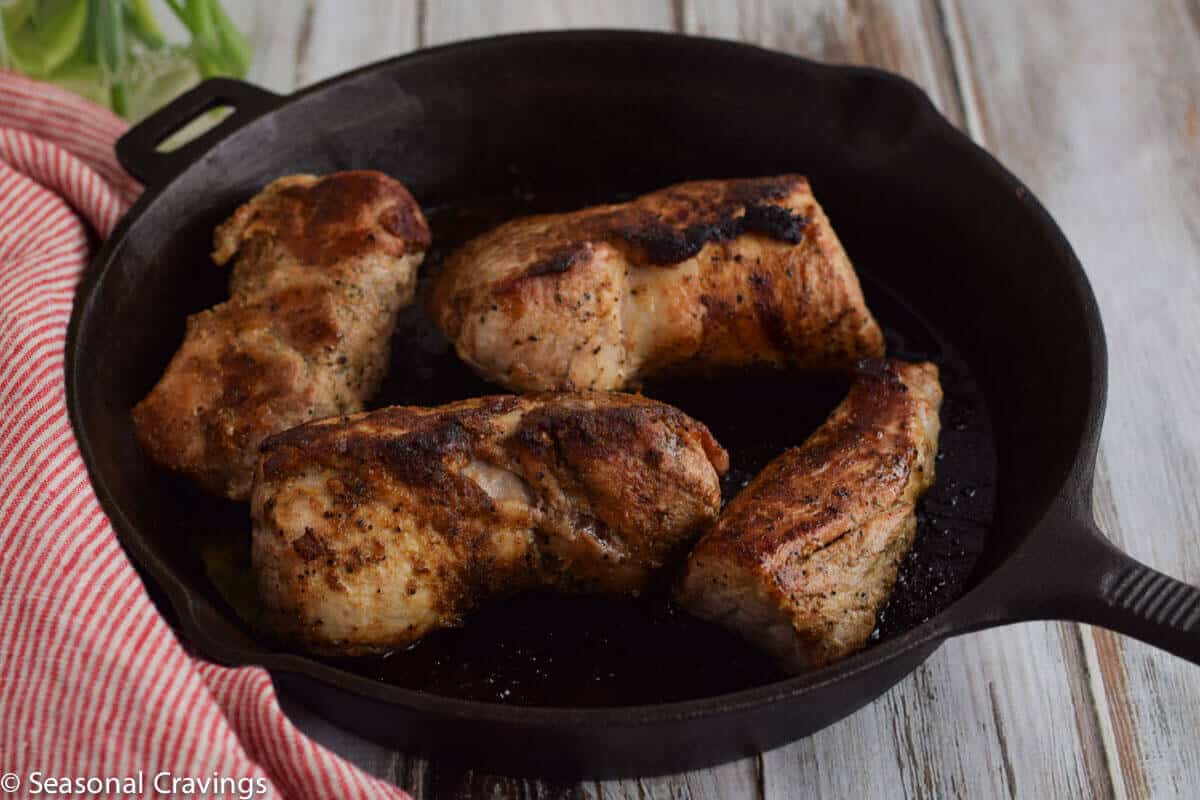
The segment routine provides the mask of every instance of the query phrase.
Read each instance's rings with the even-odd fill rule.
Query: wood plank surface
[[[1200,179],[1200,6],[1193,2],[1097,3],[1078,0],[1051,5],[1027,0],[1016,4],[965,3],[962,15],[962,39],[988,146],[1028,183],[1061,224],[1089,273],[1106,327],[1110,358],[1109,397],[1096,499],[1104,529],[1127,551],[1159,569],[1196,584],[1200,579],[1200,388]],[[1126,794],[1131,797],[1195,797],[1200,791],[1200,677],[1194,667],[1132,640],[1090,628],[1083,637],[1091,679],[1097,687]]]
[[[484,36],[523,31],[571,28],[632,28],[674,30],[674,6],[669,0],[596,0],[564,3],[559,0],[490,0],[484,3],[473,0],[437,0],[428,3],[424,19],[425,44],[431,45]]]
[[[623,1],[317,0],[285,3],[235,2],[231,10],[255,41],[256,59],[251,80],[281,92],[421,46],[510,31],[593,26],[665,29],[742,40],[812,58],[880,66],[905,75],[923,87],[947,116],[984,144],[1031,186],[1064,228],[1093,279],[1109,335],[1111,389],[1095,497],[1101,526],[1130,553],[1171,574],[1200,584],[1200,347],[1200,175],[1200,5],[1183,0],[1125,3],[958,0],[699,0]],[[334,727],[284,697],[287,712],[318,741],[419,797],[898,797],[1193,797],[1200,794],[1200,676],[1192,666],[1114,634],[1069,624],[1039,622],[953,639],[911,677],[878,702],[805,741],[719,768],[674,776],[569,786],[519,781],[449,768],[393,752]]]
[[[806,740],[765,755],[768,796],[890,797],[900,786],[906,796],[1074,796],[1109,793],[1111,784],[1086,682],[1080,678],[1083,665],[1079,648],[1069,646],[1076,627],[1043,623],[1009,628],[951,641],[905,683],[854,716]],[[956,11],[932,2],[741,2],[736,16],[719,0],[692,3],[688,31],[758,42],[776,49],[830,61],[874,65],[900,73],[922,86],[953,123],[969,129],[973,114],[954,63],[959,60],[946,24]],[[845,769],[852,764],[870,764],[869,770]],[[1028,713],[1035,708],[1038,718],[1031,726]]]

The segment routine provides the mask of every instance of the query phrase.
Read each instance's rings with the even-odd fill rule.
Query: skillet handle
[[[1200,589],[1171,577],[1137,561],[1114,546],[1093,526],[1091,536],[1099,570],[1098,578],[1079,599],[1078,613],[1066,615],[1074,620],[1100,626],[1131,636],[1196,664],[1200,664]]]
[[[1046,619],[1069,620],[1103,627],[1138,639],[1191,662],[1200,665],[1200,588],[1184,583],[1140,563],[1110,543],[1093,523],[1064,520],[1049,523],[1037,532],[992,575],[947,611],[947,635],[1025,620]]]
[[[117,158],[124,169],[147,186],[164,183],[228,134],[278,105],[282,97],[246,82],[223,78],[215,78],[203,81],[136,125],[117,141],[115,147]],[[234,110],[217,124],[186,144],[170,152],[160,152],[157,148],[170,135],[207,112],[222,106],[231,106]]]

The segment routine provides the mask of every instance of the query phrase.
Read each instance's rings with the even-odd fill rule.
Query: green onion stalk
[[[217,76],[244,78],[253,55],[245,38],[228,17],[218,0],[161,0],[160,7],[177,18],[191,36],[189,43],[169,43],[161,30],[151,0],[0,0],[0,67],[52,82],[108,107],[133,122],[143,118],[201,80]]]

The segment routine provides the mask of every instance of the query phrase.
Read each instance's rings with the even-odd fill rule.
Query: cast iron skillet
[[[1095,301],[1080,264],[1054,222],[1020,182],[943,119],[919,89],[897,77],[870,69],[825,66],[739,44],[659,34],[599,31],[510,36],[431,49],[368,67],[285,98],[236,81],[209,80],[136,127],[117,144],[118,157],[148,189],[98,255],[77,295],[66,354],[70,413],[97,492],[124,546],[170,601],[183,635],[202,654],[223,664],[263,664],[282,688],[350,729],[414,752],[466,759],[476,766],[509,773],[609,776],[682,770],[743,756],[810,734],[861,707],[904,677],[950,636],[1027,619],[1064,619],[1104,625],[1200,663],[1200,591],[1143,566],[1114,549],[1094,526],[1090,495],[1105,394],[1105,345]],[[182,337],[184,315],[222,299],[226,277],[206,259],[213,226],[269,180],[283,173],[374,167],[402,178],[434,216],[435,237],[490,223],[482,198],[510,198],[498,217],[529,207],[579,204],[692,178],[806,172],[867,283],[872,305],[891,304],[946,340],[981,394],[995,452],[955,455],[993,470],[994,516],[955,592],[927,619],[913,618],[862,653],[822,670],[680,701],[599,707],[529,707],[448,697],[379,680],[354,666],[313,660],[252,636],[182,545],[201,525],[245,525],[245,508],[215,502],[170,482],[149,465],[133,440],[128,410],[152,385]],[[403,323],[387,402],[446,399],[470,384],[434,333]],[[220,126],[173,154],[156,153],[155,145],[188,120],[219,104],[237,109]],[[724,390],[729,417],[753,418],[769,392],[737,392]],[[714,662],[741,655],[713,646],[705,656]],[[803,433],[791,433],[769,443],[775,451]],[[904,350],[903,330],[891,342]]]

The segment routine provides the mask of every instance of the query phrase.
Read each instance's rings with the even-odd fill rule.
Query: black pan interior
[[[768,683],[782,677],[770,660],[729,632],[690,617],[669,600],[670,571],[643,596],[633,600],[539,594],[514,597],[478,611],[464,628],[433,634],[412,647],[380,657],[330,660],[339,667],[400,686],[469,699],[542,706],[615,706],[704,698]],[[986,403],[965,361],[949,341],[898,292],[882,283],[866,262],[859,264],[870,304],[886,329],[891,355],[939,364],[946,394],[937,484],[922,502],[917,542],[902,568],[897,589],[881,616],[871,643],[887,639],[928,619],[960,594],[982,550],[993,512],[996,462]],[[402,314],[394,336],[390,373],[373,405],[433,405],[504,390],[483,382],[466,367],[421,309],[424,292],[449,253],[467,239],[511,217],[626,199],[633,193],[614,188],[541,192],[534,186],[516,184],[508,191],[487,196],[471,195],[428,209],[436,243],[422,271],[419,301]],[[706,423],[731,454],[731,468],[721,484],[727,501],[782,449],[802,443],[843,397],[847,383],[836,377],[781,374],[658,382],[644,387],[644,394],[669,402]],[[248,634],[270,642],[269,634],[255,628],[257,603],[249,559],[249,527],[246,506],[215,501],[180,481],[161,474],[157,491],[182,513],[181,535],[172,539],[179,561],[201,562],[229,612],[240,619]],[[186,269],[207,270],[203,252]]]
[[[922,95],[903,81],[871,71],[831,69],[732,44],[586,34],[571,40],[531,37],[434,52],[383,65],[314,92],[234,133],[188,168],[136,215],[101,258],[102,274],[79,311],[71,360],[76,422],[85,437],[94,475],[123,536],[158,560],[187,594],[192,615],[216,651],[269,653],[275,649],[232,611],[250,605],[243,579],[247,510],[206,496],[154,469],[134,442],[128,410],[152,386],[181,339],[184,318],[225,297],[225,275],[207,262],[212,228],[265,183],[280,174],[374,167],[404,179],[432,215],[438,244],[430,269],[458,240],[510,215],[615,199],[684,179],[806,172],[865,281],[869,302],[887,330],[893,354],[938,361],[948,390],[938,485],[925,502],[917,547],[877,635],[894,639],[974,585],[1016,547],[1055,497],[1076,457],[1090,411],[1089,306],[1051,225],[1034,225],[1018,184],[945,126]],[[778,679],[769,664],[736,640],[680,617],[655,594],[635,604],[527,597],[482,613],[462,632],[440,635],[404,654],[341,666],[407,686],[512,703],[607,705],[709,696]],[[785,446],[799,443],[837,402],[843,387],[795,375],[646,388],[708,423],[735,459],[729,491]],[[379,402],[440,402],[492,390],[467,373],[414,309],[406,313],[397,334],[394,367]]]
[[[768,683],[781,677],[770,660],[726,631],[693,618],[669,601],[670,573],[637,600],[539,595],[516,597],[478,612],[463,629],[436,633],[409,649],[381,658],[344,660],[340,665],[390,683],[470,699],[540,706],[604,706],[645,704],[708,697]],[[887,329],[890,353],[899,357],[935,361],[942,369],[946,393],[945,428],[938,459],[939,481],[922,503],[917,544],[904,563],[896,592],[881,616],[872,643],[900,634],[932,616],[960,594],[981,551],[993,513],[996,464],[988,414],[981,391],[954,346],[897,293],[870,278],[869,265],[861,264],[871,305]],[[721,483],[727,501],[784,448],[798,444],[819,425],[844,395],[847,383],[839,378],[793,375],[664,381],[644,386],[644,394],[669,402],[706,423],[731,454],[731,468]],[[499,390],[479,380],[458,360],[450,345],[418,308],[405,314],[393,345],[392,372],[378,400],[383,404],[437,404]],[[459,243],[509,217],[627,199],[631,194],[620,190],[542,193],[527,185],[491,198],[469,197],[431,211],[436,244],[424,273],[425,285]]]

